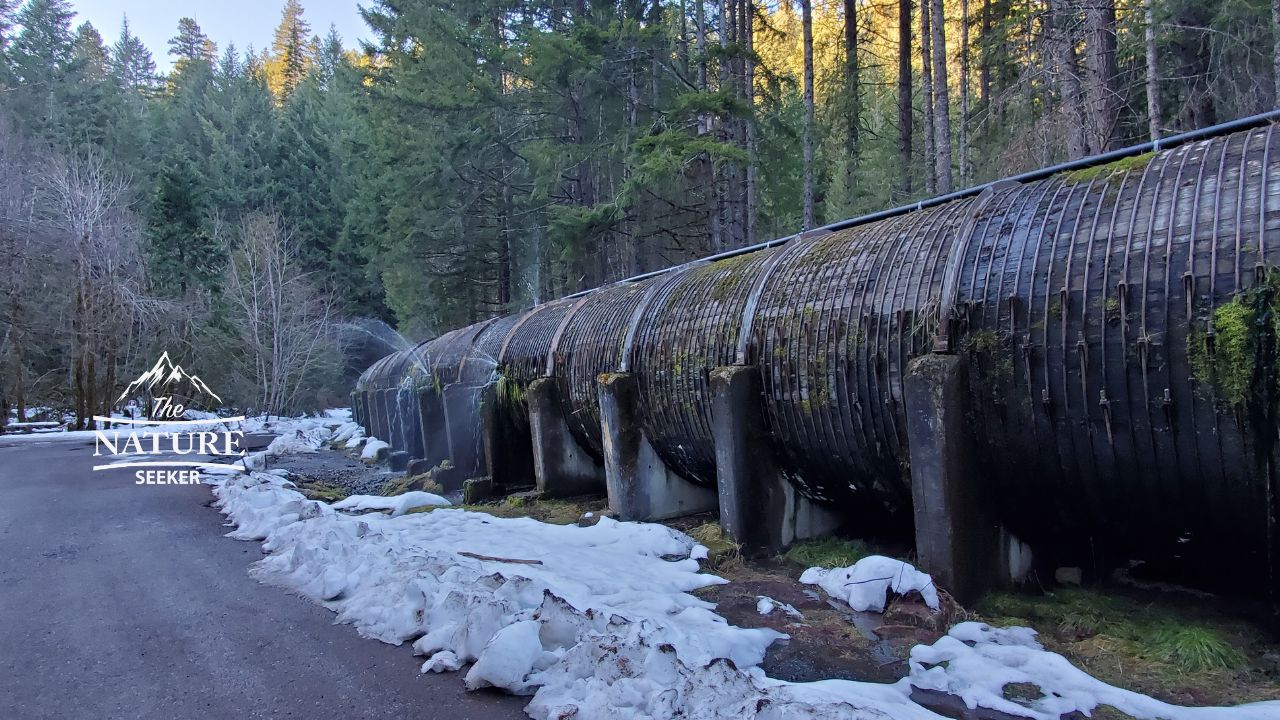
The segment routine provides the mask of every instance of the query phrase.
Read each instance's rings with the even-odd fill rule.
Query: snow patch
[[[378,453],[381,449],[390,447],[388,443],[374,437],[369,437],[365,443],[360,457],[365,460],[371,460],[376,458]]]
[[[1061,655],[1044,650],[1037,640],[1035,631],[1025,627],[997,628],[978,622],[959,623],[931,646],[917,645],[910,653],[910,683],[918,688],[946,692],[961,698],[970,709],[981,707],[1038,720],[1054,720],[1071,713],[1090,715],[1099,705],[1109,705],[1129,716],[1143,720],[1273,720],[1280,717],[1280,701],[1261,702],[1228,708],[1190,708],[1171,705],[1137,693],[1106,684],[1072,665]],[[1010,683],[1028,683],[1040,688],[1042,696],[1023,705],[1004,698],[1003,688]]]
[[[351,495],[330,506],[338,510],[362,511],[375,510],[373,511],[390,510],[392,518],[406,514],[410,509],[427,506],[451,506],[450,501],[439,495],[423,491],[413,491],[393,496]]]
[[[496,687],[515,694],[531,694],[530,675],[549,666],[557,659],[555,655],[544,650],[540,638],[540,623],[534,620],[522,620],[502,628],[488,642],[477,660],[465,677],[466,688],[473,690],[488,687]]]
[[[919,592],[929,608],[939,610],[939,601],[936,587],[928,574],[918,571],[911,565],[902,561],[873,554],[860,560],[852,566],[830,570],[817,567],[807,569],[800,577],[800,583],[820,585],[829,595],[844,601],[857,611],[883,612],[887,602],[887,594],[891,591],[899,595],[914,591]]]
[[[775,609],[780,610],[789,616],[798,619],[803,619],[803,615],[792,605],[778,601],[768,596],[757,596],[757,612],[761,615],[770,615]]]

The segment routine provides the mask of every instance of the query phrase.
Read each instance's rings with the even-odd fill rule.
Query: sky
[[[172,59],[168,54],[168,40],[175,35],[179,18],[186,16],[194,18],[205,32],[218,46],[219,54],[232,42],[242,52],[251,45],[256,52],[269,47],[275,29],[281,18],[285,0],[98,0],[71,0],[72,7],[78,13],[72,24],[76,26],[87,20],[100,32],[109,46],[119,37],[122,16],[128,15],[131,31],[141,39],[152,52],[160,71],[168,71]],[[335,26],[346,48],[355,47],[359,41],[372,39],[371,33],[361,18],[357,7],[359,3],[370,4],[368,0],[302,0],[304,15],[314,34],[325,36],[331,24]]]

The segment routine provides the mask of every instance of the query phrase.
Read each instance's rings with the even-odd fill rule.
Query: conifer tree
[[[74,45],[74,37],[71,31],[71,21],[74,15],[68,0],[30,0],[16,16],[16,24],[22,28],[14,40],[11,55],[19,77],[28,84],[50,82],[57,72],[69,62]]]
[[[314,48],[310,38],[310,26],[303,17],[303,9],[299,0],[286,0],[280,24],[276,28],[267,67],[269,87],[278,98],[285,99],[292,95],[302,81],[313,60]]]
[[[112,74],[122,88],[144,96],[153,91],[155,87],[157,66],[150,51],[137,36],[132,34],[127,16],[123,19],[120,36],[110,50],[110,65]]]
[[[182,17],[178,23],[178,34],[169,40],[169,54],[175,58],[174,68],[176,72],[181,72],[185,64],[195,61],[201,61],[212,63],[216,55],[216,45],[207,37],[194,19],[187,17]]]

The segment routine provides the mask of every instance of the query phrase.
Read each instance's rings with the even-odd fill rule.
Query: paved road
[[[351,627],[332,625],[333,613],[279,589],[261,585],[247,577],[247,566],[262,555],[258,544],[224,539],[221,514],[206,506],[212,495],[204,486],[136,486],[128,470],[90,472],[91,450],[81,441],[42,442],[0,443],[0,718],[201,718],[440,718],[450,720],[523,718],[523,700],[494,694],[467,694],[457,674],[422,676],[411,650],[361,638]]]

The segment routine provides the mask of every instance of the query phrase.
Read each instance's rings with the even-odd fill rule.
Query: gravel
[[[387,482],[400,477],[402,473],[389,470],[385,464],[368,465],[340,451],[324,448],[316,452],[284,456],[273,459],[269,467],[283,468],[298,476],[295,481],[315,482],[341,487],[349,494],[378,494]]]

